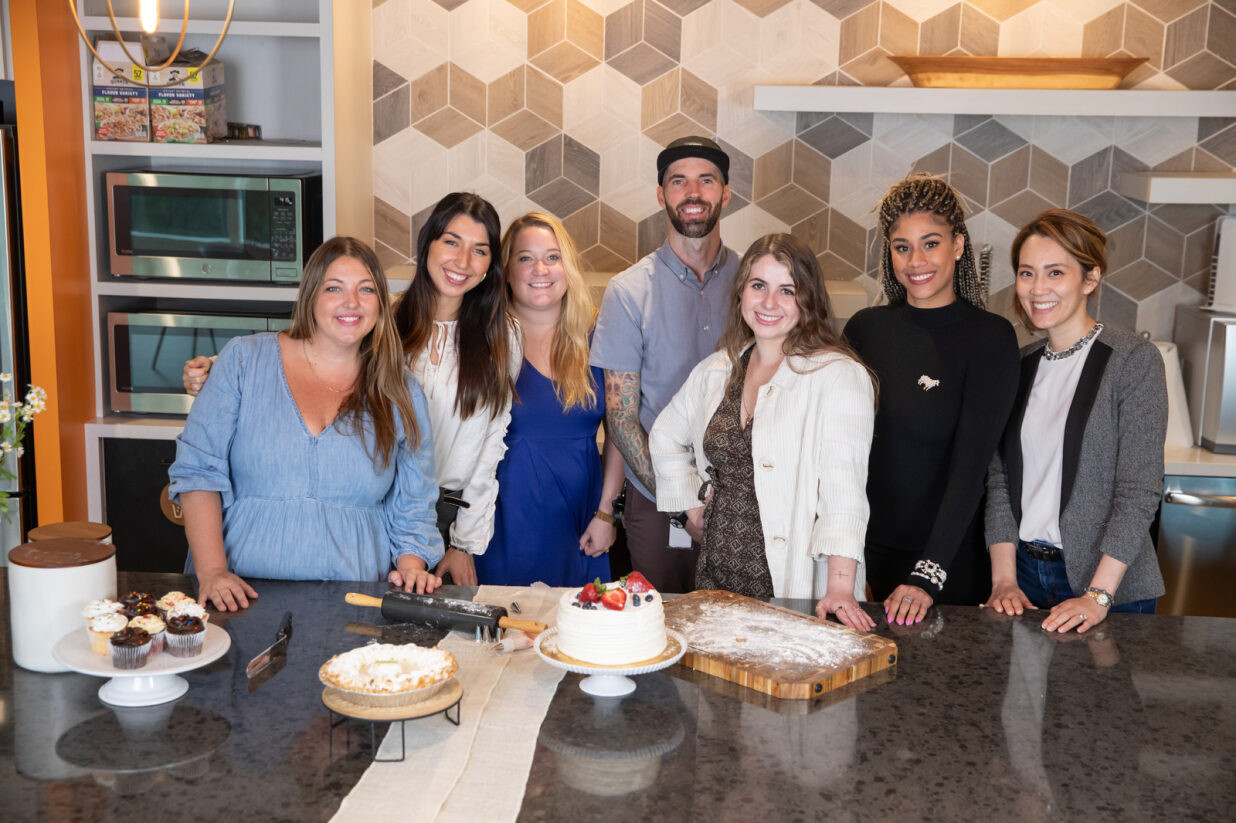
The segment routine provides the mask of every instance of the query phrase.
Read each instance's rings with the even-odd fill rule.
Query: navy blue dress
[[[579,540],[598,506],[603,479],[596,436],[604,411],[602,369],[592,367],[597,399],[591,406],[564,412],[552,383],[525,359],[516,384],[519,401],[514,404],[505,440],[507,451],[497,468],[498,491],[493,538],[485,554],[474,558],[479,582],[494,585],[527,585],[539,581],[555,587],[577,587],[597,577],[609,581],[608,554],[590,559],[579,547]]]

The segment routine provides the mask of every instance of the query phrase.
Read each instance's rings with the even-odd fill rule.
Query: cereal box
[[[97,45],[100,55],[107,61],[106,65],[97,59],[93,61],[92,83],[94,139],[109,141],[149,142],[151,138],[148,91],[145,87],[116,76],[107,66],[112,66],[132,80],[143,80],[144,69],[130,62],[117,41],[103,41]],[[132,54],[141,55],[140,44],[127,44]]]
[[[200,69],[190,65],[175,65],[151,75],[152,88],[150,100],[153,141],[167,143],[207,143],[227,137],[226,99],[223,64],[212,62]],[[173,86],[158,87],[181,77],[188,77],[184,82]]]

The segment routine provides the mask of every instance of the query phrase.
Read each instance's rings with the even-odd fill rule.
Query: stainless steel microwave
[[[134,313],[112,312],[107,315],[109,362],[110,407],[113,412],[135,412],[153,414],[187,414],[194,400],[183,389],[182,374],[185,362],[200,355],[216,356],[228,340],[238,336],[286,329],[290,324],[290,318],[258,315],[224,315],[168,312]]]
[[[105,176],[111,275],[135,277],[298,283],[306,257],[322,242],[322,179],[320,173],[223,175],[208,173],[141,170],[108,172]]]

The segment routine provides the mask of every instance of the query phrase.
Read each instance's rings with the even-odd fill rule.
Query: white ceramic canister
[[[78,538],[60,538],[23,544],[11,550],[9,556],[8,577],[13,656],[16,663],[25,669],[44,672],[64,672],[70,669],[53,657],[52,648],[63,635],[86,626],[81,610],[92,600],[116,597],[117,585],[115,546],[101,541]]]

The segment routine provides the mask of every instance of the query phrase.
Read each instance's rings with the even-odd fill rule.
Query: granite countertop
[[[595,701],[578,690],[579,675],[565,675],[543,722],[519,818],[524,821],[637,820],[987,819],[1048,820],[1227,819],[1236,797],[1236,619],[1114,615],[1092,635],[1045,635],[1032,614],[1013,620],[977,608],[937,607],[923,624],[907,629],[882,625],[877,633],[897,640],[901,658],[894,670],[861,680],[814,702],[781,701],[678,667],[637,678],[638,690],[620,702]],[[191,690],[167,706],[116,712],[97,701],[100,679],[74,674],[36,674],[12,663],[6,582],[0,594],[0,777],[1,817],[66,821],[153,820],[185,813],[199,819],[327,820],[370,763],[369,728],[345,725],[331,731],[315,673],[322,660],[368,639],[348,631],[348,622],[381,623],[376,611],[344,604],[345,591],[379,594],[384,584],[253,581],[261,596],[247,612],[213,618],[232,636],[233,646],[219,661],[185,675]],[[251,692],[243,671],[246,661],[271,642],[285,610],[293,611],[295,630],[286,667]],[[189,590],[189,580],[177,575],[121,574],[121,590]],[[416,723],[408,724],[409,748],[415,749]],[[808,601],[778,601],[793,608],[810,609]]]

